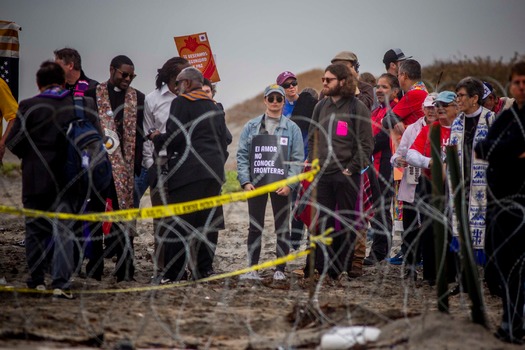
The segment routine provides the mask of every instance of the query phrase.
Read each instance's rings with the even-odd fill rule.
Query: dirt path
[[[470,304],[466,293],[450,297],[450,315],[436,312],[435,287],[403,280],[401,267],[385,264],[367,268],[363,277],[344,283],[320,284],[316,294],[317,302],[309,302],[308,283],[290,271],[303,266],[304,258],[289,264],[287,270],[288,281],[283,284],[273,284],[271,268],[262,272],[266,278],[260,283],[241,282],[235,277],[212,282],[156,289],[150,282],[152,272],[153,230],[151,220],[139,221],[135,244],[136,282],[115,283],[112,274],[114,264],[107,260],[103,282],[76,278],[73,288],[80,291],[74,300],[53,300],[49,295],[4,291],[0,293],[2,311],[0,315],[0,348],[87,348],[96,347],[113,348],[117,345],[132,344],[137,348],[244,349],[302,348],[313,349],[319,344],[321,335],[333,325],[364,325],[380,327],[382,334],[373,349],[511,349],[518,348],[500,342],[491,335],[500,319],[501,300],[484,293],[489,324],[487,330],[468,321]],[[229,272],[246,267],[246,242],[248,219],[246,203],[233,203],[225,207],[226,229],[221,232],[214,265],[217,272]],[[0,278],[4,276],[8,284],[16,288],[24,288],[27,275],[24,249],[15,244],[24,237],[23,218],[0,214]],[[20,206],[20,177],[0,177],[1,205]],[[261,261],[274,259],[275,236],[270,232],[272,218],[267,214]],[[149,288],[142,291],[130,291],[131,288]],[[147,196],[141,205],[149,205]],[[308,314],[315,314],[315,319],[308,318]],[[119,293],[106,290],[118,288]]]

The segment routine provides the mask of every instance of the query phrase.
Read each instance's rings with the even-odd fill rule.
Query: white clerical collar
[[[482,110],[482,106],[481,106],[473,113],[469,114],[465,114],[465,117],[470,118],[475,117],[481,114]]]
[[[113,87],[113,88],[115,92],[121,92],[122,90],[116,86]]]

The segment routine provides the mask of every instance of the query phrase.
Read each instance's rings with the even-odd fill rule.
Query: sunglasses
[[[293,81],[288,83],[283,83],[281,86],[285,89],[287,89],[293,86],[294,87],[298,85],[296,84],[298,84],[296,80]]]
[[[119,72],[121,75],[123,79],[127,79],[129,77],[132,81],[136,76],[136,74],[132,74],[125,72],[124,72],[121,70],[117,68],[114,69]]]
[[[282,103],[283,102],[283,98],[282,96],[278,96],[274,97],[275,96],[270,96],[268,97],[267,98],[267,99],[269,103],[274,103],[272,102],[277,101],[278,103]]]
[[[332,82],[330,81],[337,80],[339,79],[335,78],[327,78],[323,77],[321,79],[323,84],[324,83],[329,84]]]

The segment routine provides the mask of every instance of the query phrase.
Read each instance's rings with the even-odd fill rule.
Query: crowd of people
[[[322,92],[307,87],[300,91],[297,76],[289,70],[277,75],[275,82],[264,89],[265,112],[247,122],[241,133],[236,157],[239,183],[244,191],[253,191],[262,185],[296,175],[318,158],[321,170],[311,185],[316,191],[304,192],[297,183],[248,199],[250,221],[247,237],[247,258],[249,267],[259,263],[265,209],[269,197],[272,206],[276,241],[276,257],[283,257],[311,237],[333,227],[331,246],[317,245],[312,267],[308,260],[303,272],[307,278],[312,272],[333,280],[360,278],[365,267],[381,263],[403,264],[406,279],[418,280],[417,265],[423,263],[423,281],[434,286],[439,265],[447,265],[447,279],[457,292],[464,290],[459,254],[461,244],[470,244],[477,263],[486,268],[485,280],[492,293],[502,296],[504,315],[496,336],[508,342],[524,341],[525,233],[522,225],[525,200],[525,61],[514,64],[509,76],[509,91],[513,98],[499,97],[491,84],[470,76],[460,80],[453,90],[430,92],[424,84],[420,64],[397,48],[386,51],[383,61],[386,72],[377,78],[368,73],[360,75],[358,55],[346,50],[335,55],[322,74]],[[131,86],[136,71],[132,59],[121,54],[109,62],[109,78],[100,83],[85,76],[78,51],[66,48],[54,51],[56,61],[44,61],[35,75],[40,94],[17,104],[5,83],[0,80],[1,114],[8,123],[0,142],[0,161],[7,147],[22,160],[23,208],[66,213],[98,213],[113,210],[137,208],[149,186],[153,206],[181,203],[220,195],[225,178],[224,167],[232,140],[221,104],[214,100],[215,86],[184,58],[172,57],[157,72],[154,91],[146,95]],[[26,220],[25,248],[29,272],[28,287],[45,291],[45,271],[51,266],[53,296],[71,300],[71,279],[75,274],[101,280],[104,276],[104,258],[116,257],[114,275],[117,282],[134,280],[134,250],[135,221],[85,223],[29,216]],[[153,282],[163,284],[208,277],[214,274],[213,262],[220,230],[226,229],[221,205],[217,207],[154,220],[155,248]],[[79,201],[77,194],[68,187],[64,176],[67,142],[65,130],[75,115],[75,97],[83,97],[85,114],[104,140],[112,170],[112,180],[107,188],[91,191],[86,201]],[[459,159],[467,218],[461,218],[453,205],[445,149],[454,145]],[[437,184],[446,194],[447,210],[437,214],[432,211],[432,169],[437,160],[444,169],[444,183]],[[436,254],[432,221],[443,220],[449,242],[442,257]],[[394,213],[402,212],[403,231],[401,251],[391,258]],[[432,157],[430,131],[440,132],[440,158]],[[458,234],[460,220],[467,220],[472,239],[459,243]],[[302,223],[299,213],[306,202],[313,207],[314,222]],[[277,266],[272,278],[278,283],[288,279],[285,263]],[[241,280],[260,280],[256,270],[240,275]],[[366,257],[366,235],[372,235],[372,246]]]

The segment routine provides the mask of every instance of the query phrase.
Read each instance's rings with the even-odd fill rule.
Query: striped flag
[[[18,100],[19,80],[19,40],[18,35],[21,28],[20,26],[13,22],[0,20],[0,77],[6,81],[10,88],[12,93],[16,100]]]

